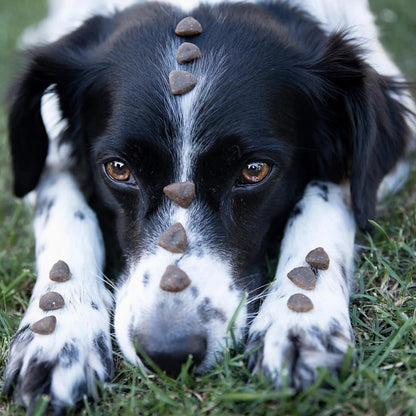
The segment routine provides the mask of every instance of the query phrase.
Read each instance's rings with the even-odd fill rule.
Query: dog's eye
[[[267,163],[259,161],[255,161],[247,164],[242,170],[239,180],[240,184],[254,184],[259,182],[266,178],[270,170],[270,166]]]
[[[131,177],[131,173],[129,169],[126,164],[120,161],[115,160],[106,163],[105,166],[106,171],[109,176],[116,181],[123,182],[127,182],[129,181]]]

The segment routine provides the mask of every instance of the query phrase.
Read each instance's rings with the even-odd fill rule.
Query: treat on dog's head
[[[186,251],[187,245],[187,238],[185,230],[181,223],[176,223],[171,226],[166,230],[162,233],[158,241],[158,245],[170,252],[175,253],[182,253]]]
[[[305,261],[313,267],[317,268],[318,269],[327,270],[329,267],[330,260],[328,255],[322,247],[319,247],[309,252],[305,259]]]
[[[306,290],[311,290],[315,289],[316,285],[316,280],[317,280],[315,275],[311,269],[307,267],[297,267],[290,271],[287,276],[291,281],[299,287]]]
[[[30,330],[33,332],[37,334],[46,335],[50,334],[55,330],[56,324],[56,317],[52,315],[44,318],[36,322],[30,326]]]
[[[71,273],[69,267],[64,261],[60,260],[55,264],[54,264],[51,270],[49,275],[50,279],[56,282],[64,282],[70,279],[71,277]]]
[[[41,297],[39,303],[39,307],[43,310],[47,311],[49,310],[53,310],[61,308],[64,306],[65,302],[63,298],[59,293],[55,292],[48,292]]]
[[[176,35],[185,37],[198,35],[202,33],[203,29],[201,25],[197,20],[190,16],[188,16],[180,21],[177,25],[175,31]]]
[[[197,83],[197,79],[194,75],[187,71],[174,70],[170,72],[169,77],[169,83],[171,91],[173,95],[182,95],[190,91],[194,88]]]
[[[178,182],[170,184],[163,188],[164,194],[172,201],[178,205],[183,208],[188,208],[192,201],[195,195],[195,184],[192,182]]]
[[[179,64],[182,64],[191,62],[202,57],[202,55],[201,51],[198,46],[192,43],[187,42],[183,42],[180,46],[177,51],[176,55],[176,59]]]
[[[160,284],[160,289],[170,292],[178,292],[182,291],[188,287],[191,283],[191,281],[187,274],[182,270],[176,266],[172,265],[168,265],[166,270],[161,279]]]
[[[287,303],[288,308],[295,312],[307,312],[313,309],[313,304],[311,300],[306,296],[300,293],[299,293],[292,295],[289,299]]]

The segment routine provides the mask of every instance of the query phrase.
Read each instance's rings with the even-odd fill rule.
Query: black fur
[[[405,108],[390,95],[403,87],[395,80],[381,76],[362,59],[360,50],[348,38],[348,33],[325,34],[311,17],[285,3],[273,5],[232,4],[198,8],[192,14],[204,26],[204,32],[193,40],[202,50],[209,90],[201,99],[195,116],[192,142],[198,150],[192,169],[200,222],[189,226],[234,266],[235,289],[254,294],[263,283],[261,269],[268,238],[281,233],[292,209],[302,196],[305,186],[314,179],[339,183],[350,180],[353,211],[357,224],[365,230],[369,227],[368,219],[374,219],[377,188],[384,175],[391,170],[404,153],[409,136]],[[177,100],[169,94],[167,80],[170,69],[166,62],[166,53],[175,53],[167,47],[177,38],[174,33],[175,24],[186,15],[177,9],[151,3],[137,6],[109,17],[92,17],[77,30],[54,43],[34,49],[29,53],[27,69],[17,77],[10,90],[9,126],[16,194],[21,197],[35,188],[43,170],[48,148],[48,140],[40,112],[41,97],[49,86],[58,94],[62,115],[69,123],[62,140],[72,144],[74,161],[73,173],[98,213],[110,210],[112,226],[117,232],[122,252],[126,258],[138,258],[170,224],[160,214],[169,202],[163,193],[163,187],[177,180],[179,128]],[[290,366],[304,366],[305,373],[312,371],[302,359],[300,346],[310,338],[331,350],[319,332],[293,334],[287,353]],[[239,180],[241,171],[252,160],[266,161],[271,168],[267,178],[253,186],[243,186]],[[113,159],[123,160],[129,167],[135,180],[128,184],[117,184],[105,174],[103,165]],[[94,347],[102,358],[108,375],[113,372],[104,335],[94,339]],[[204,320],[223,320],[223,313],[203,300],[198,311]],[[206,348],[204,334],[192,339],[181,333],[201,350]],[[46,376],[34,390],[47,391],[50,380]],[[48,374],[48,363],[34,363],[34,369]],[[263,334],[258,334],[249,341],[253,347],[262,342]],[[68,360],[76,359],[75,349],[61,352]],[[164,362],[167,353],[162,347],[154,361]],[[201,62],[195,62],[188,67],[201,71]],[[290,379],[290,384],[298,389],[302,381]],[[82,212],[74,212],[77,221],[84,219]],[[320,189],[322,198],[328,199],[328,190]],[[299,205],[292,215],[299,215],[303,208]],[[192,250],[198,250],[198,241],[192,241]],[[187,357],[178,346],[176,354]],[[35,378],[33,373],[26,384],[30,385]],[[49,209],[46,200],[41,209]]]

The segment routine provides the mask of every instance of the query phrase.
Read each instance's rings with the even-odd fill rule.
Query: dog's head
[[[68,123],[63,139],[73,147],[76,170],[83,172],[83,185],[88,185],[115,214],[119,244],[127,261],[117,295],[115,326],[121,349],[131,361],[137,361],[137,348],[142,349],[159,364],[174,372],[190,353],[201,370],[211,365],[220,346],[225,341],[230,321],[247,291],[249,299],[234,318],[231,327],[237,339],[242,338],[250,315],[250,299],[264,282],[261,266],[268,234],[272,227],[281,231],[292,207],[301,196],[305,186],[312,178],[338,182],[350,178],[353,209],[358,223],[363,229],[374,215],[377,188],[382,178],[393,166],[403,151],[407,134],[401,106],[389,96],[395,85],[364,63],[355,47],[340,34],[325,35],[307,15],[283,6],[228,5],[198,8],[192,15],[203,25],[203,33],[188,40],[175,36],[175,26],[184,16],[179,10],[155,4],[141,5],[110,17],[94,17],[73,33],[52,44],[33,50],[27,69],[16,81],[11,91],[10,133],[15,177],[15,193],[21,196],[34,189],[43,170],[48,148],[48,139],[40,113],[41,96],[51,84],[59,99],[61,113]],[[197,84],[192,91],[182,95],[172,95],[168,81],[170,71],[185,69],[196,76]],[[183,208],[163,191],[168,184],[190,182],[196,187],[188,208]],[[180,66],[174,56],[183,41],[191,41],[202,50],[202,58]],[[168,229],[175,232],[180,246],[179,251],[159,245],[160,236]],[[173,287],[165,279],[174,281]]]

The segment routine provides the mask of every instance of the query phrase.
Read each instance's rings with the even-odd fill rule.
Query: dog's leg
[[[22,401],[28,408],[30,413],[38,397],[45,393],[50,395],[52,410],[57,411],[80,400],[85,395],[91,397],[97,394],[96,380],[103,381],[111,377],[113,370],[110,333],[109,309],[112,303],[110,293],[105,289],[102,277],[104,250],[101,233],[95,215],[87,204],[71,175],[64,170],[44,175],[37,191],[37,200],[34,224],[36,242],[38,278],[27,310],[12,343],[6,373],[5,394],[14,394],[15,400]],[[69,266],[71,277],[65,281],[66,276],[50,277],[51,267],[60,260]],[[60,308],[52,310],[41,310],[40,300],[45,293],[58,292],[62,298],[52,295],[52,305],[42,305],[43,309]],[[42,330],[32,325],[49,316],[56,317],[56,327],[53,320]],[[38,332],[52,332],[44,335]]]
[[[280,259],[275,278],[259,311],[250,328],[248,350],[257,349],[250,355],[249,364],[254,372],[260,372],[271,377],[277,389],[286,383],[299,391],[307,387],[317,378],[319,367],[325,367],[335,374],[341,368],[345,354],[353,343],[354,338],[349,317],[349,303],[350,281],[353,271],[353,260],[355,223],[351,213],[343,199],[341,188],[333,184],[321,182],[312,182],[306,189],[304,197],[296,206],[286,228],[282,243]],[[297,267],[304,267],[316,277],[316,288],[303,289],[288,278],[288,273]],[[326,270],[311,267],[305,260],[307,253],[321,246],[329,257],[329,266]],[[304,294],[310,301],[309,305],[303,297],[299,305],[305,312],[295,311],[288,307],[293,303],[289,299],[296,294]]]

